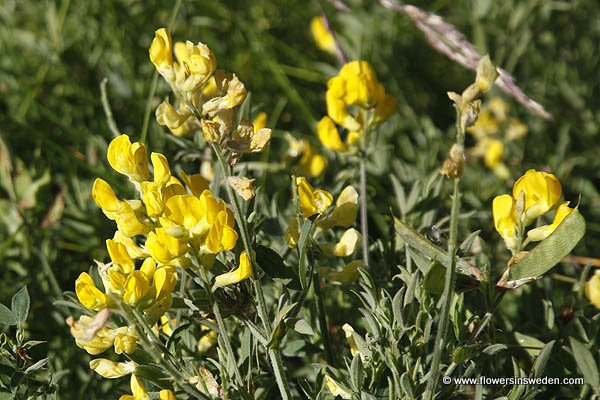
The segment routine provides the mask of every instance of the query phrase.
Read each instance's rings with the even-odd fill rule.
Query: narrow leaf
[[[582,343],[570,336],[569,340],[572,352],[579,370],[583,375],[585,382],[588,384],[597,392],[600,385],[600,378],[598,372],[598,367],[590,350]]]
[[[30,299],[26,285],[13,296],[11,304],[12,312],[18,324],[22,324],[26,321],[29,312],[30,304]]]

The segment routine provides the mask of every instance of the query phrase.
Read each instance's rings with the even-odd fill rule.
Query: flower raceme
[[[367,61],[352,61],[342,67],[339,74],[328,81],[326,96],[327,110],[328,116],[322,118],[317,127],[318,135],[323,145],[333,151],[342,152],[353,151],[365,133],[373,129],[391,117],[396,112],[396,103],[393,97],[386,93],[383,85],[379,82],[373,69]],[[342,140],[336,124],[347,130],[346,139]]]
[[[525,227],[529,226],[535,219],[551,210],[558,202],[562,194],[562,188],[559,181],[555,175],[548,173],[531,169],[516,181],[513,187],[512,196],[507,194],[497,196],[493,201],[493,212],[495,228],[505,241],[507,248],[514,252],[520,251],[519,244],[524,238],[520,236],[524,233]],[[568,206],[570,202],[564,202],[558,206],[552,224],[541,226],[530,230],[527,234],[528,241],[539,241],[547,238],[573,209]]]

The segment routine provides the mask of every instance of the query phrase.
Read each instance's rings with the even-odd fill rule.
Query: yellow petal
[[[555,216],[552,224],[538,227],[529,231],[528,234],[528,238],[532,241],[538,241],[543,240],[552,234],[554,231],[566,217],[568,215],[574,210],[574,209],[567,206],[571,203],[568,201],[564,202],[557,208]]]
[[[135,269],[135,264],[133,260],[129,255],[126,247],[122,244],[114,240],[108,239],[106,242],[107,249],[110,257],[113,263],[121,266],[125,273],[129,273]]]
[[[586,296],[589,300],[596,308],[600,309],[600,275],[597,271],[588,281],[585,285],[585,292]]]
[[[341,139],[337,128],[331,118],[326,116],[322,118],[318,124],[317,129],[319,139],[324,146],[329,149],[335,151],[340,152],[344,152],[347,150],[344,144]]]
[[[112,213],[117,211],[120,203],[113,190],[109,184],[105,181],[99,178],[97,178],[94,182],[92,190],[92,196],[98,207],[100,207],[103,211],[107,212]]]
[[[108,379],[112,379],[117,378],[133,373],[135,370],[135,363],[130,361],[124,363],[116,362],[106,359],[101,358],[92,360],[89,364],[90,368],[103,377]]]
[[[502,161],[504,149],[504,145],[501,140],[494,139],[489,141],[486,151],[484,159],[485,166],[491,169],[496,168]]]
[[[149,285],[148,281],[146,277],[142,272],[138,271],[134,271],[129,274],[125,283],[125,292],[123,295],[123,300],[130,305],[134,305],[138,302],[147,294],[149,289]]]
[[[552,174],[531,169],[516,181],[513,187],[513,198],[518,199],[522,192],[525,200],[525,207],[524,212],[525,220],[525,224],[529,225],[534,219],[547,212],[557,203],[562,194],[562,187],[557,177]]]
[[[160,67],[164,65],[169,65],[169,66],[173,64],[172,51],[172,43],[170,34],[165,28],[161,28],[155,31],[155,37],[153,40],[149,50],[149,54],[151,62],[157,67]]]
[[[324,225],[328,227],[335,226],[346,228],[350,227],[356,220],[358,208],[358,193],[352,186],[348,186],[343,189],[338,198],[334,209],[330,216],[324,221]]]
[[[174,393],[170,390],[166,389],[159,391],[159,400],[174,400],[176,399]]]
[[[333,201],[333,198],[330,193],[324,190],[314,190],[305,177],[296,177],[296,183],[301,207],[305,218],[309,218],[313,215],[323,213],[330,206]]]
[[[516,212],[515,208],[516,206],[514,198],[509,195],[501,195],[494,198],[493,203],[493,214],[495,227],[499,234],[504,238],[507,249],[516,250],[517,242],[517,229],[518,225]]]
[[[345,257],[349,256],[354,253],[360,244],[361,236],[360,232],[353,228],[350,228],[344,232],[338,243],[331,249],[331,253],[335,256],[341,257]]]
[[[248,201],[253,198],[256,194],[255,190],[253,186],[255,179],[250,179],[243,177],[232,176],[227,179],[228,183],[236,192],[240,196],[246,201]]]
[[[266,128],[268,120],[268,115],[264,112],[260,112],[253,121],[253,122],[254,131],[256,132],[264,128]]]
[[[316,16],[311,19],[310,25],[310,29],[314,40],[318,48],[334,55],[336,51],[335,40],[331,33],[327,28],[324,18],[321,16]]]
[[[79,276],[75,283],[75,289],[77,297],[83,306],[89,309],[97,311],[107,307],[107,302],[108,300],[106,294],[99,290],[95,285],[90,275],[83,271]]]
[[[213,291],[218,288],[223,286],[237,283],[243,280],[253,276],[253,273],[251,261],[245,250],[240,255],[239,264],[238,268],[233,271],[220,275],[215,278],[215,282],[212,288]]]
[[[202,175],[198,174],[193,174],[189,176],[182,171],[181,177],[185,184],[190,190],[194,196],[199,197],[204,191],[209,189],[208,182]]]

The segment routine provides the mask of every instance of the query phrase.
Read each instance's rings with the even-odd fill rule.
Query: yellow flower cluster
[[[514,253],[521,251],[521,242],[523,238],[525,228],[533,223],[537,218],[551,210],[558,202],[562,194],[562,187],[556,176],[552,174],[530,169],[514,183],[512,196],[507,194],[495,197],[493,201],[493,213],[495,228],[505,241],[506,246]],[[550,235],[573,209],[568,206],[570,202],[566,201],[558,205],[553,223],[532,229],[527,232],[527,240],[532,241],[541,241]]]
[[[339,75],[329,80],[326,95],[327,110],[328,116],[323,117],[318,124],[317,129],[319,139],[326,148],[338,152],[354,152],[364,135],[391,117],[396,112],[396,103],[393,97],[386,93],[383,85],[379,82],[373,69],[367,61],[353,61],[344,65],[341,69]],[[336,124],[346,130],[346,136],[343,141]]]
[[[105,242],[111,262],[107,264],[97,263],[103,288],[98,287],[88,272],[81,273],[75,283],[75,292],[81,304],[90,310],[98,312],[95,317],[83,316],[77,321],[70,317],[67,322],[78,346],[95,356],[114,346],[116,354],[135,352],[138,338],[135,326],[109,327],[110,309],[117,308],[120,301],[139,310],[150,326],[154,325],[172,305],[172,293],[178,280],[177,267],[210,266],[218,253],[234,249],[238,236],[234,228],[233,214],[223,201],[214,198],[205,179],[198,174],[189,176],[182,172],[179,179],[172,175],[167,159],[162,154],[152,153],[150,157],[153,175],[150,180],[149,162],[145,146],[141,143],[132,143],[127,135],[120,135],[109,144],[107,158],[114,170],[128,177],[140,195],[140,199],[120,200],[106,180],[96,179],[92,191],[94,200],[108,218],[116,222],[117,230],[112,238]],[[252,275],[252,269],[246,253],[240,255],[240,267],[235,271],[215,277],[215,287],[236,283]],[[102,359],[92,360],[92,368],[104,376],[117,377],[135,371],[131,364],[110,362]]]
[[[475,147],[471,150],[471,154],[476,157],[482,157],[486,167],[493,171],[500,179],[507,179],[510,177],[510,173],[504,161],[505,143],[522,138],[527,132],[527,128],[522,122],[517,119],[508,117],[509,109],[509,105],[499,97],[494,97],[485,104],[482,109],[475,124],[466,130],[473,135],[476,141]]]
[[[264,127],[255,130],[252,122],[243,120],[238,124],[238,109],[245,99],[247,92],[245,86],[236,75],[216,68],[216,60],[210,49],[204,43],[178,42],[173,45],[170,34],[164,27],[157,30],[149,51],[150,59],[158,71],[170,85],[176,98],[175,107],[167,100],[163,101],[156,110],[157,123],[167,127],[176,136],[187,136],[200,129],[206,141],[220,144],[231,135],[225,143],[234,154],[262,151],[270,140],[271,130]]]

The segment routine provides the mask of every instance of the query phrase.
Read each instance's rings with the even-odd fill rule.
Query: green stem
[[[244,248],[248,255],[251,262],[253,271],[257,271],[255,258],[254,258],[245,218],[242,215],[237,196],[226,180],[232,175],[230,169],[226,163],[220,148],[214,143],[210,143],[216,155],[224,176],[224,184],[231,204],[233,208],[234,215],[240,231]],[[284,400],[292,399],[281,359],[279,354],[279,350],[275,348],[267,349],[267,350],[281,395]],[[264,296],[260,282],[252,278],[251,280],[258,300],[258,313],[266,333],[269,338],[271,336],[272,330]]]
[[[446,345],[447,329],[448,331],[450,309],[453,302],[456,270],[458,242],[458,219],[460,210],[461,198],[461,192],[460,188],[461,178],[459,174],[454,180],[450,221],[450,229],[448,253],[451,258],[450,266],[446,270],[444,288],[442,299],[442,307],[439,319],[439,324],[434,347],[434,351],[430,371],[431,375],[424,395],[424,399],[431,400],[435,397],[435,393],[440,373],[440,367],[442,355]],[[456,143],[461,146],[464,145],[464,134],[460,127],[460,112],[457,110],[457,134]]]
[[[315,272],[312,274],[313,278],[313,284],[315,297],[317,304],[317,311],[318,315],[319,327],[324,346],[327,361],[330,365],[335,366],[335,359],[334,354],[332,350],[329,333],[329,327],[327,321],[324,303],[322,299],[320,287],[320,280],[318,272]]]
[[[360,204],[361,226],[362,242],[363,252],[362,256],[365,267],[366,269],[369,265],[369,250],[367,210],[367,185],[366,162],[366,154],[363,154],[360,160]]]

